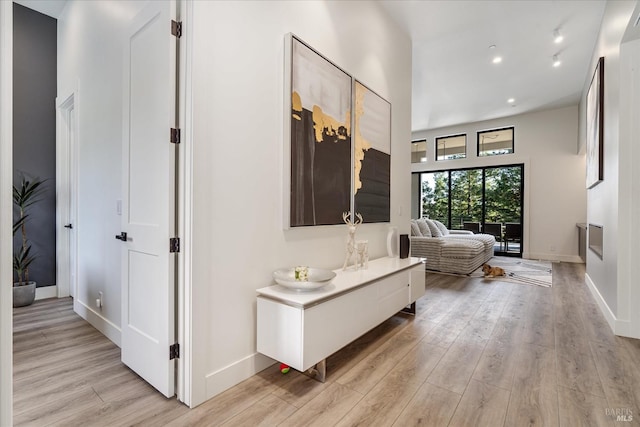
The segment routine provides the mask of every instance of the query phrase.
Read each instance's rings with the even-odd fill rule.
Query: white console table
[[[425,266],[423,258],[409,258],[403,259],[386,257],[369,261],[368,269],[333,270],[338,274],[329,285],[310,291],[296,291],[277,285],[257,289],[257,351],[302,372],[315,368],[317,378],[324,382],[326,358],[417,300],[425,291]]]

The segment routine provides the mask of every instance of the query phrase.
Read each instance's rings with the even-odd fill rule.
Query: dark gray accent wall
[[[54,285],[56,278],[56,234],[55,179],[56,115],[55,104],[57,81],[57,20],[45,15],[14,3],[13,8],[13,146],[14,184],[20,183],[21,174],[46,180],[44,193],[40,201],[32,207],[27,225],[28,235],[37,257],[29,271],[29,279],[37,281],[37,287]],[[20,243],[19,234],[14,237],[14,247],[19,247]]]

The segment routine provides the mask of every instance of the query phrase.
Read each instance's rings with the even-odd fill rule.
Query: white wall
[[[12,115],[13,29],[12,2],[0,1],[0,63],[0,283],[4,284],[0,288],[0,425],[7,426],[12,425],[12,334],[12,295],[13,291],[11,286],[13,275],[11,262],[13,250],[11,233],[10,228],[13,222],[13,205],[11,197],[12,179],[12,147],[13,143],[12,130]]]
[[[375,2],[363,1],[269,1],[193,2],[193,229],[192,252],[193,392],[191,405],[196,405],[269,365],[271,361],[256,353],[256,289],[272,284],[271,272],[279,268],[301,264],[338,269],[343,262],[346,226],[325,226],[283,230],[283,202],[284,44],[285,34],[292,32],[383,96],[392,103],[392,137],[391,222],[402,232],[408,232],[410,178],[408,173],[410,152],[411,48],[409,38],[396,27]],[[386,256],[385,238],[389,224],[365,224],[358,229],[358,236],[369,240],[372,257]]]
[[[75,91],[75,106],[78,123],[78,212],[76,228],[78,237],[78,287],[74,301],[75,310],[119,345],[120,336],[121,266],[119,241],[113,237],[121,232],[121,219],[116,210],[117,200],[121,199],[122,91],[123,61],[122,38],[129,21],[146,3],[135,1],[102,2],[70,1],[58,20],[58,94],[65,95]],[[99,292],[103,292],[104,308],[96,308],[94,302]]]
[[[629,216],[628,209],[624,204],[630,195],[630,183],[626,182],[630,177],[631,166],[628,162],[633,160],[624,152],[629,150],[631,141],[627,139],[623,141],[620,137],[621,115],[621,94],[630,90],[627,83],[621,84],[620,44],[636,2],[609,1],[606,6],[600,31],[583,91],[583,99],[580,106],[581,114],[585,114],[586,96],[594,69],[599,57],[604,56],[604,181],[587,191],[587,222],[603,226],[603,256],[602,260],[591,251],[587,251],[587,281],[613,329],[620,334],[620,327],[615,326],[616,319],[629,320],[629,306],[628,283],[620,282],[629,280],[619,276],[619,250],[628,251],[625,247],[628,230],[636,225]],[[586,145],[584,125],[580,130],[580,146]],[[623,258],[628,254],[624,251]]]
[[[578,106],[561,108],[425,131],[417,131],[412,134],[412,140],[427,138],[427,164],[412,164],[412,172],[525,163],[525,182],[523,242],[523,254],[524,258],[580,262],[578,254],[578,230],[575,224],[586,220],[585,156],[576,154],[578,131]],[[514,154],[477,158],[477,131],[514,125]],[[435,162],[435,137],[461,133],[467,133],[467,158]]]
[[[640,338],[640,316],[637,309],[640,298],[640,285],[637,280],[637,261],[639,257],[637,221],[640,206],[637,165],[640,155],[637,149],[638,130],[637,118],[640,113],[640,102],[638,95],[640,84],[638,69],[640,62],[640,47],[637,41],[640,37],[640,30],[631,26],[640,11],[640,2],[608,1],[590,66],[593,71],[598,57],[605,56],[604,151],[604,181],[588,191],[588,222],[603,225],[604,255],[602,260],[588,251],[587,266],[587,281],[607,320],[616,334]],[[581,126],[580,144],[585,145],[585,127]],[[585,81],[583,96],[587,93],[592,71]],[[587,107],[583,97],[581,112]]]

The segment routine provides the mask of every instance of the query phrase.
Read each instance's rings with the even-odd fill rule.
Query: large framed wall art
[[[586,166],[586,188],[592,188],[603,180],[604,146],[604,57],[600,57],[597,64],[587,95],[586,104],[586,147],[587,151]]]
[[[391,141],[391,104],[385,100],[360,82],[356,80],[354,84],[355,99],[354,104],[354,137],[355,141],[354,154],[354,210],[362,215],[364,222],[390,222],[390,177]]]
[[[290,189],[289,223],[290,227],[338,224],[343,223],[342,213],[351,210],[351,154],[352,150],[351,133],[351,114],[352,80],[351,76],[294,36],[290,36],[290,56],[289,115]]]
[[[343,224],[343,212],[360,213],[365,222],[390,222],[390,157],[391,135],[391,105],[385,100],[293,34],[287,34],[285,48],[285,161],[284,194],[285,202],[285,228],[307,226]]]

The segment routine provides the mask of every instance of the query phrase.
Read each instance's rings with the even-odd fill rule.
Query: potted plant
[[[17,281],[13,285],[13,307],[19,307],[29,305],[33,303],[35,296],[36,282],[29,280],[29,267],[34,261],[36,257],[32,252],[32,248],[27,237],[27,228],[28,210],[30,206],[39,201],[43,188],[43,181],[39,179],[28,180],[25,176],[22,176],[19,186],[13,185],[13,200],[14,204],[18,209],[18,217],[13,226],[13,232],[14,236],[19,230],[21,235],[21,243],[18,249],[14,250],[13,263],[13,268],[17,276]]]

